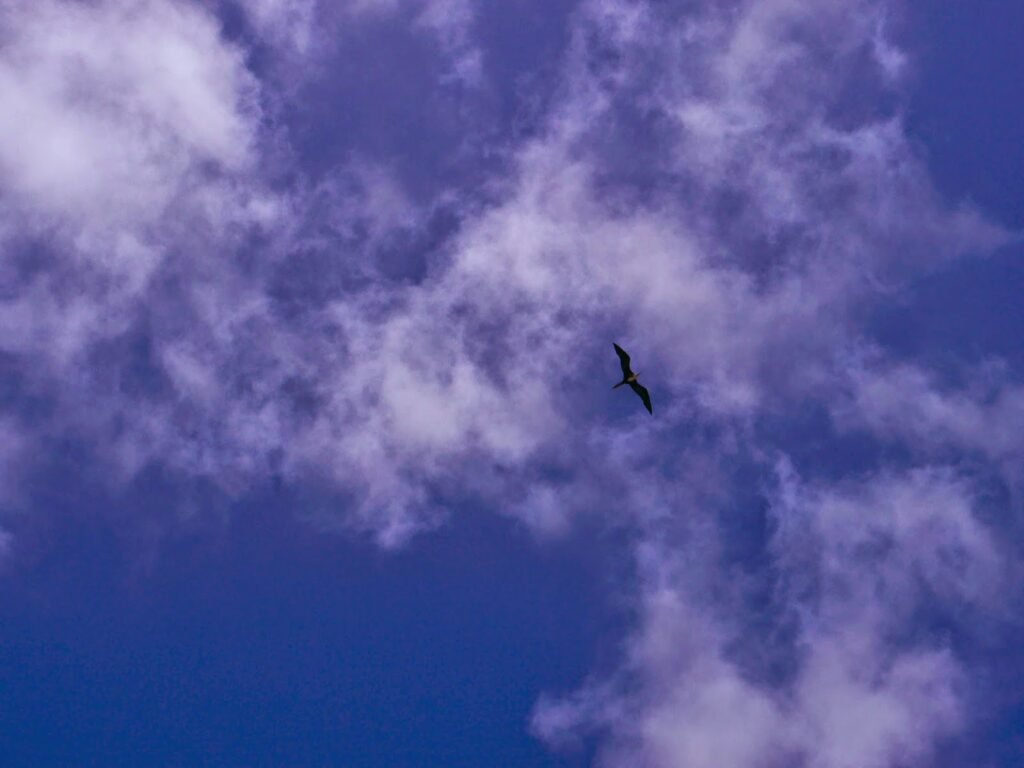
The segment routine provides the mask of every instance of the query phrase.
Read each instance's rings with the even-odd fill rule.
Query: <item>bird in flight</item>
[[[648,390],[638,382],[638,373],[634,373],[631,369],[630,364],[630,356],[616,343],[612,343],[619,358],[623,376],[623,380],[619,383],[613,386],[613,389],[628,384],[635,393],[640,397],[649,413],[653,414],[650,396]]]

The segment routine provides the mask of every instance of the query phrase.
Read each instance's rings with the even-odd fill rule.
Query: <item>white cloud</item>
[[[933,589],[950,605],[977,606],[1004,592],[1008,583],[998,567],[1001,557],[990,534],[975,517],[972,490],[948,470],[934,469],[868,479],[842,490],[804,486],[784,464],[770,513],[777,526],[769,549],[773,562],[762,578],[778,578],[772,610],[777,621],[795,617],[796,635],[784,648],[793,671],[777,681],[736,656],[736,643],[760,646],[769,641],[749,634],[775,631],[738,607],[736,582],[699,551],[715,545],[691,539],[683,548],[647,547],[639,556],[641,583],[638,627],[629,642],[622,668],[608,681],[596,680],[567,700],[542,699],[533,720],[535,733],[556,745],[589,728],[607,734],[598,764],[737,768],[753,765],[805,765],[817,768],[885,767],[927,764],[937,741],[968,723],[963,697],[968,683],[964,667],[939,636],[921,632],[912,611],[928,602]]]
[[[879,42],[878,3],[809,4],[780,2],[742,6],[730,16],[709,11],[660,36],[661,16],[638,3],[616,14],[603,2],[595,25],[618,43],[619,70],[594,84],[587,69],[575,70],[581,103],[562,124],[585,135],[601,134],[594,120],[574,119],[602,97],[647,72],[649,51],[664,40],[666,80],[639,93],[646,109],[662,109],[679,131],[666,160],[689,185],[680,202],[657,197],[655,205],[677,217],[674,227],[658,221],[656,232],[685,232],[693,257],[676,240],[669,263],[679,271],[692,258],[686,281],[659,267],[658,249],[632,237],[632,260],[647,276],[649,293],[624,301],[631,282],[621,274],[608,279],[605,298],[622,298],[655,350],[671,350],[669,380],[697,382],[697,412],[729,417],[774,413],[821,401],[848,420],[907,445],[926,461],[937,445],[969,446],[1003,461],[1018,445],[997,422],[1013,420],[1016,389],[999,375],[995,398],[944,392],[922,371],[853,366],[841,350],[859,347],[858,307],[964,252],[989,249],[1006,236],[969,209],[949,209],[940,202],[898,118],[882,114],[845,125],[828,117],[828,93],[843,75],[843,54]],[[563,699],[542,698],[533,723],[536,733],[554,746],[589,733],[600,741],[599,765],[694,766],[803,765],[828,768],[928,765],[938,742],[968,726],[969,671],[941,636],[922,632],[917,611],[938,601],[956,623],[976,614],[1007,618],[997,600],[1013,585],[1009,557],[977,517],[978,495],[969,478],[944,467],[927,467],[808,487],[786,472],[770,515],[777,525],[762,578],[778,579],[771,603],[756,613],[743,598],[748,582],[723,569],[714,518],[727,514],[728,504],[687,503],[663,493],[654,503],[662,514],[640,515],[647,542],[660,542],[641,557],[636,625],[618,671]],[[739,201],[734,214],[719,221],[706,207],[725,192]],[[733,447],[726,441],[710,446],[710,462],[727,463]],[[804,35],[809,29],[826,41],[830,66]],[[607,266],[587,248],[590,282]],[[848,411],[837,404],[835,388],[854,392]],[[786,643],[750,632],[795,633]],[[768,671],[781,660],[790,671],[779,678]],[[754,443],[749,450],[763,460],[770,447]],[[601,248],[615,241],[601,232]],[[544,271],[523,269],[530,280]]]
[[[53,0],[37,3],[8,0],[0,8],[10,37],[0,56],[0,95],[6,106],[0,122],[0,165],[4,194],[29,210],[81,225],[99,220],[113,226],[154,221],[206,162],[236,172],[252,161],[252,117],[257,114],[255,84],[246,72],[241,54],[222,43],[214,20],[189,6],[156,1],[84,5]]]
[[[447,80],[471,86],[481,86],[483,53],[472,36],[477,10],[469,0],[344,0],[332,3],[319,3],[315,0],[243,0],[242,4],[252,25],[263,40],[270,43],[286,55],[295,54],[308,63],[336,50],[343,31],[358,31],[358,25],[384,19],[408,23],[409,27],[430,37],[447,60]],[[308,66],[298,66],[291,75],[300,77],[311,71]]]
[[[216,241],[233,236],[240,226],[260,226],[274,217],[273,202],[251,182],[260,115],[256,80],[247,72],[242,52],[221,40],[215,19],[194,6],[151,0],[91,3],[3,1],[0,12],[8,37],[0,53],[0,99],[6,105],[0,118],[0,197],[4,201],[3,247],[11,252],[34,240],[55,256],[29,282],[8,289],[0,311],[20,333],[3,341],[6,350],[42,353],[63,369],[94,340],[119,334],[132,322],[136,303],[177,248],[190,250],[189,261],[217,251]]]
[[[244,0],[242,5],[255,27],[264,38],[283,46],[292,48],[301,55],[309,53],[314,40],[317,9],[317,0]]]
[[[721,418],[726,427],[798,397],[818,396],[836,381],[835,350],[850,342],[849,311],[872,296],[870,274],[890,269],[893,249],[935,247],[951,252],[992,241],[993,230],[973,214],[944,210],[930,190],[924,170],[891,118],[845,130],[826,125],[809,106],[828,78],[808,49],[787,38],[793,24],[818,24],[850,49],[857,34],[876,34],[877,27],[860,23],[833,30],[834,19],[859,18],[861,4],[832,3],[825,19],[790,3],[723,18],[715,13],[684,19],[682,43],[647,5],[603,2],[582,16],[566,66],[566,99],[553,111],[547,132],[520,149],[502,200],[483,211],[467,211],[459,235],[446,244],[447,258],[419,285],[382,283],[373,268],[352,268],[373,287],[307,306],[293,319],[275,309],[270,281],[301,248],[345,248],[345,232],[367,231],[371,246],[396,228],[419,227],[424,218],[383,167],[360,163],[308,194],[300,188],[267,215],[250,213],[260,195],[238,181],[244,216],[281,224],[256,269],[244,273],[229,260],[189,262],[183,278],[188,325],[151,325],[161,372],[175,396],[133,405],[147,414],[112,447],[131,470],[152,459],[218,478],[230,487],[264,471],[273,455],[296,477],[311,471],[357,499],[353,519],[372,530],[416,530],[417,507],[428,525],[439,518],[431,499],[464,476],[466,465],[502,466],[523,482],[560,446],[585,446],[591,439],[585,416],[594,400],[574,397],[572,390],[589,391],[611,331],[631,349],[647,375],[685,384],[656,405],[660,419]],[[171,96],[130,97],[159,72],[149,65],[119,76],[125,104],[147,116],[164,145],[186,149],[189,170],[211,155],[230,168],[251,162],[226,147],[258,145],[247,100],[252,87],[238,53],[220,43],[209,18],[148,3],[134,15],[105,6],[82,12],[86,35],[98,36],[103,25],[138,25],[143,33],[167,35],[196,59],[184,38],[211,42],[209,57],[190,67],[194,82],[170,93],[202,94],[222,111],[203,129],[163,115]],[[677,138],[664,146],[665,162],[696,191],[623,207],[600,193],[606,160],[594,149],[595,130],[617,119],[609,95],[640,87],[648,107],[668,119]],[[27,323],[27,338],[57,338],[61,359],[70,359],[99,331],[114,335],[132,321],[120,302],[90,297],[65,318],[54,311],[44,323],[26,320],[28,303],[53,294],[45,282],[7,307],[8,314]],[[772,109],[772,72],[787,72],[794,59],[818,73],[809,94],[793,93],[794,113]],[[139,286],[162,257],[161,244],[123,237]],[[141,150],[127,160],[163,178],[167,190],[181,183],[181,166],[163,166]],[[614,69],[596,73],[588,62],[594,33],[619,50]],[[714,197],[728,193],[747,201],[735,225],[714,210]],[[727,138],[691,129],[694,108],[715,125],[741,118]],[[542,527],[566,525],[535,500],[520,508]],[[760,80],[748,88],[735,74],[752,68],[756,52],[771,57]],[[777,242],[763,265],[738,226],[751,238]],[[654,54],[664,77],[647,82],[639,64]],[[92,404],[88,425],[128,406]],[[699,164],[697,158],[750,158],[749,166]],[[366,250],[324,257],[329,265],[354,263]],[[300,415],[287,392],[297,387],[312,404]],[[328,238],[302,231],[304,216],[331,231]],[[115,56],[104,53],[95,68],[103,73]],[[909,268],[928,268],[928,259],[908,259]],[[110,194],[132,195],[127,181]],[[883,192],[894,178],[900,193]],[[770,42],[786,37],[781,54]]]
[[[468,0],[426,0],[417,18],[418,25],[432,32],[451,60],[450,68],[451,76],[456,81],[473,86],[480,86],[483,75],[483,53],[473,39],[472,33],[476,12],[474,4]]]
[[[880,475],[860,487],[794,492],[794,478],[783,469],[782,496],[776,511],[779,527],[777,538],[778,555],[786,561],[790,548],[798,559],[813,551],[823,591],[829,589],[845,597],[821,606],[835,612],[835,616],[821,615],[822,622],[873,621],[872,613],[883,601],[884,613],[905,621],[908,608],[921,598],[922,587],[932,590],[948,603],[985,604],[997,591],[1004,573],[997,567],[1003,558],[990,533],[975,517],[975,493],[968,482],[947,469],[927,467],[900,476]]]
[[[1024,388],[1010,381],[1004,366],[994,363],[980,366],[970,373],[968,386],[961,388],[941,385],[934,374],[919,366],[880,359],[878,355],[871,355],[863,359],[851,360],[849,367],[849,400],[836,400],[833,409],[839,423],[848,428],[864,427],[885,438],[904,442],[917,452],[934,454],[945,449],[976,451],[1005,464],[1009,471],[1020,470],[1019,458],[1024,450],[1024,439],[1016,426],[1024,421]]]

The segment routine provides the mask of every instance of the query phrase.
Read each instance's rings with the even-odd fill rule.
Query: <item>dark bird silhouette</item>
[[[623,376],[623,380],[619,383],[613,386],[613,389],[628,384],[635,393],[640,397],[649,413],[653,414],[650,396],[648,390],[638,382],[638,374],[632,371],[630,365],[630,356],[616,343],[612,343],[619,358]]]

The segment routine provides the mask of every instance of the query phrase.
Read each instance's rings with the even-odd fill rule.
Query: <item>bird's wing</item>
[[[629,377],[632,373],[630,366],[630,357],[618,344],[613,342],[614,349],[618,355],[624,378]]]
[[[642,385],[635,381],[629,383],[634,392],[640,397],[649,413],[653,414],[650,396],[648,390]]]

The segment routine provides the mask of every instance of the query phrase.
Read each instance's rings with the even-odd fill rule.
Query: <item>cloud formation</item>
[[[601,765],[887,767],[928,764],[937,744],[969,727],[970,669],[941,631],[920,630],[922,613],[941,612],[943,627],[1001,614],[987,596],[1007,588],[1016,556],[985,527],[982,474],[1020,492],[1020,386],[996,363],[959,391],[875,345],[863,324],[868,311],[911,280],[1006,242],[1006,232],[968,205],[942,200],[903,125],[900,104],[905,57],[888,33],[889,4],[873,0],[707,4],[593,0],[575,8],[550,110],[528,136],[466,120],[465,145],[494,146],[495,174],[416,191],[405,188],[400,158],[390,165],[353,149],[327,168],[306,164],[285,119],[298,90],[252,67],[246,45],[268,45],[297,70],[330,44],[329,29],[401,13],[437,39],[444,90],[454,79],[486,93],[486,51],[473,36],[474,10],[463,2],[320,4],[263,0],[240,4],[258,39],[231,43],[204,6],[159,1],[82,3],[5,1],[0,7],[11,41],[0,50],[0,168],[4,262],[0,303],[5,361],[25,391],[51,405],[32,421],[10,407],[0,423],[15,447],[71,436],[89,446],[115,484],[153,467],[239,495],[273,477],[323,489],[337,502],[318,515],[321,525],[366,531],[387,547],[401,545],[467,500],[521,520],[542,535],[564,535],[582,515],[629,533],[635,624],[617,669],[583,684],[575,695],[542,698],[533,719],[534,732],[555,747],[578,736],[599,739]],[[859,435],[875,447],[869,468],[834,478],[801,463],[799,439],[777,426],[813,410],[825,414],[824,440]],[[602,381],[614,376],[613,338],[628,346],[652,385],[658,420],[617,411]],[[729,523],[754,503],[765,534],[730,530]],[[741,535],[757,556],[737,562],[728,535]],[[0,460],[22,471],[26,451],[5,448]],[[410,142],[427,141],[430,126],[405,126]],[[977,455],[983,470],[955,461],[964,451]]]
[[[601,765],[750,765],[879,766],[932,764],[934,746],[970,722],[963,702],[970,678],[941,632],[921,632],[920,613],[937,600],[951,613],[998,610],[993,604],[1013,582],[998,568],[1003,559],[991,535],[978,520],[973,489],[948,469],[927,468],[897,476],[877,475],[844,488],[818,488],[804,484],[783,462],[769,512],[774,532],[767,546],[773,563],[761,576],[771,582],[769,606],[757,620],[714,592],[710,595],[690,551],[646,551],[641,560],[642,588],[638,628],[627,647],[625,664],[612,679],[592,683],[567,700],[543,699],[534,717],[535,732],[557,746],[583,729],[598,728],[610,734]]]
[[[194,245],[203,229],[219,235],[232,226],[268,215],[256,191],[235,186],[251,172],[259,127],[258,84],[245,68],[242,53],[222,43],[217,26],[208,16],[185,5],[158,2],[79,4],[60,2],[25,3],[12,0],[0,6],[9,39],[0,56],[0,94],[7,105],[0,126],[0,190],[5,208],[0,227],[7,252],[3,280],[8,288],[2,311],[6,326],[17,330],[4,338],[5,350],[47,359],[63,376],[92,343],[125,331],[134,323],[133,313],[176,247]]]

